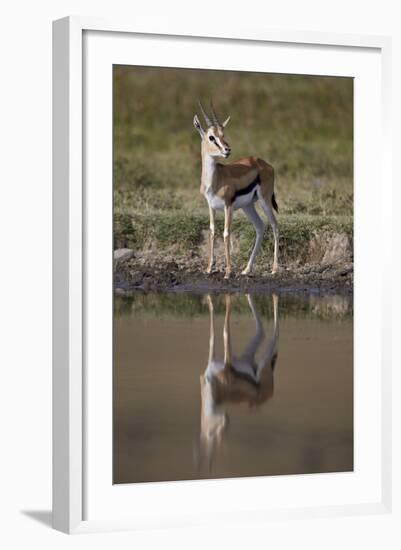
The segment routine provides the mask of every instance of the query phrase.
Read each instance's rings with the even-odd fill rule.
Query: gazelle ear
[[[222,127],[225,128],[228,123],[230,119],[230,116],[228,116],[226,120],[223,122]]]
[[[193,119],[193,124],[196,129],[199,133],[202,138],[203,138],[204,134],[204,131],[200,123],[199,119],[197,115],[195,115]]]

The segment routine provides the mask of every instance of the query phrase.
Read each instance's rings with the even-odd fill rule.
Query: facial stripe
[[[218,148],[220,152],[225,153],[227,149],[228,150],[230,151],[231,149],[227,142],[223,139],[223,136],[221,136],[215,133],[210,133],[209,135],[208,133],[208,138],[209,142],[213,144]]]
[[[216,138],[216,143],[220,150],[221,150],[225,147],[224,146],[219,138],[218,141]]]
[[[212,138],[213,138],[212,143],[216,145],[220,151],[221,149],[222,151],[222,147],[219,142],[221,140],[216,137],[217,136],[211,135],[209,139]]]

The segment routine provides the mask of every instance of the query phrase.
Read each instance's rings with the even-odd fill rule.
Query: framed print
[[[386,325],[385,270],[389,257],[385,208],[390,183],[388,149],[390,39],[271,31],[210,31],[174,28],[152,29],[84,18],[67,18],[54,22],[53,64],[54,130],[54,237],[53,478],[54,528],[69,532],[195,524],[220,521],[263,521],[275,517],[298,517],[386,512],[390,509],[390,363]]]

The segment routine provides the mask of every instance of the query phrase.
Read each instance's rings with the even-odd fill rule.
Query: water
[[[114,320],[114,370],[113,399],[114,407],[113,482],[118,483],[349,471],[353,470],[353,338],[352,301],[346,296],[250,295],[195,296],[178,294],[135,294],[129,298],[116,296]]]

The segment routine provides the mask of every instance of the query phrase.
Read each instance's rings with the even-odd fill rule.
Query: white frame
[[[54,21],[53,48],[53,233],[53,476],[53,524],[55,528],[69,533],[103,529],[135,528],[135,524],[126,520],[101,522],[83,521],[83,445],[84,440],[83,389],[85,380],[84,361],[85,338],[83,316],[85,250],[83,244],[84,221],[83,216],[83,139],[83,93],[82,67],[84,31],[104,31],[154,35],[165,34],[185,37],[218,38],[301,44],[380,49],[382,64],[382,183],[390,181],[389,139],[390,101],[390,61],[391,43],[389,38],[383,37],[340,35],[306,32],[296,32],[265,30],[220,30],[206,34],[195,27],[190,30],[171,25],[168,32],[158,27],[151,29],[123,22],[113,22],[87,18],[73,17]],[[315,515],[359,514],[389,511],[391,507],[391,450],[390,446],[391,428],[391,380],[389,332],[385,315],[383,322],[381,378],[382,406],[382,497],[380,501],[357,506],[348,505],[309,510],[305,508],[278,512],[271,516],[300,517]],[[390,298],[387,293],[383,306],[388,307]],[[384,263],[390,262],[388,248]]]

